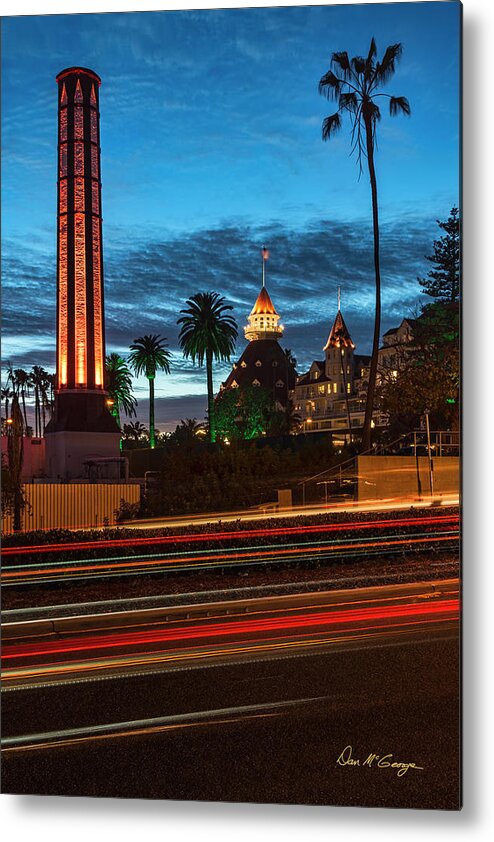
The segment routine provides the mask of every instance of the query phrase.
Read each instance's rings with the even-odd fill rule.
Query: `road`
[[[20,622],[4,629],[4,791],[287,802],[457,808],[458,798],[458,581],[453,580],[347,591],[294,595],[237,601],[75,617],[53,616],[46,621]],[[400,768],[385,765],[391,762],[416,763],[399,776]],[[360,764],[349,763],[348,745]],[[380,757],[364,767],[364,760],[374,753]]]

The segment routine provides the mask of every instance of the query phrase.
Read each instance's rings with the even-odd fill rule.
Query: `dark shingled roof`
[[[288,398],[288,390],[293,389],[295,384],[295,370],[288,360],[282,348],[276,340],[269,339],[267,340],[252,340],[246,347],[242,355],[231,371],[223,385],[224,389],[232,388],[233,380],[242,388],[253,385],[254,381],[258,381],[259,385],[264,388],[282,405],[286,405]],[[282,381],[284,385],[276,385]],[[256,365],[259,361],[261,365]]]

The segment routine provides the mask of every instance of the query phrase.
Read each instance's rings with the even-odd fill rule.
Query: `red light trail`
[[[4,557],[29,554],[43,554],[60,551],[82,551],[101,548],[133,547],[179,543],[191,543],[205,540],[210,541],[233,540],[248,538],[256,538],[342,531],[356,531],[372,529],[382,529],[388,527],[399,528],[409,526],[459,524],[459,515],[439,515],[441,516],[391,519],[356,522],[355,521],[297,527],[274,527],[267,529],[252,529],[217,532],[186,533],[162,536],[76,542],[13,547],[3,548]]]
[[[98,635],[72,638],[64,641],[57,640],[31,644],[16,644],[4,647],[2,662],[37,657],[41,655],[54,655],[129,647],[189,640],[196,641],[227,636],[234,637],[240,634],[254,634],[264,632],[313,629],[358,623],[373,623],[385,620],[393,621],[385,627],[393,627],[398,619],[413,622],[421,618],[426,621],[437,619],[458,619],[459,600],[455,598],[433,603],[396,605],[307,613],[289,617],[282,616],[244,620],[231,620],[226,622],[197,624],[182,628],[150,630],[140,632]]]

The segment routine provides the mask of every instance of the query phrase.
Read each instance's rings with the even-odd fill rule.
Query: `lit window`
[[[74,175],[82,177],[84,176],[84,148],[83,143],[77,141],[74,145]]]
[[[59,222],[59,273],[58,277],[59,289],[59,304],[58,335],[59,339],[58,346],[59,355],[58,360],[58,383],[59,387],[67,384],[68,334],[68,300],[67,296],[68,292],[67,283],[67,216],[61,216]]]
[[[67,214],[67,179],[61,179],[59,186],[60,194],[60,199],[59,210],[60,214]]]
[[[349,383],[347,383],[347,393],[350,394],[351,390],[351,384]]]
[[[86,385],[87,380],[86,367],[86,271],[85,248],[85,215],[77,212],[74,216],[75,234],[74,238],[75,242],[75,343],[76,365],[76,385]]]
[[[90,136],[91,142],[96,143],[98,142],[97,133],[97,113],[95,109],[91,109],[90,114]]]
[[[318,391],[320,395],[324,395],[325,393],[325,388],[324,384],[320,385],[319,384]]]
[[[83,110],[81,106],[79,106],[74,108],[74,136],[75,140],[83,140]]]
[[[257,367],[261,367],[262,366],[262,362],[260,360],[256,360],[255,366]]]
[[[246,362],[243,360],[240,365],[241,365],[242,368],[246,368],[247,366]]]
[[[96,145],[91,145],[91,174],[92,178],[98,179],[99,175],[98,164],[98,149]]]
[[[252,381],[252,385],[256,387],[260,386],[260,384],[259,380],[255,379]]]
[[[337,384],[335,381],[333,384],[333,393],[336,393],[337,391]]]
[[[99,186],[98,182],[93,180],[92,183],[92,210],[93,214],[99,215],[100,212],[99,207]]]
[[[74,210],[77,212],[84,212],[84,178],[76,178],[74,181]]]
[[[94,84],[93,84],[91,88],[90,100],[90,104],[93,106],[96,106],[96,98]]]
[[[67,174],[67,144],[62,144],[60,147],[60,177],[65,177]]]
[[[61,101],[61,105],[66,105],[67,103],[67,96],[65,84],[64,82],[62,88]]]
[[[67,110],[64,108],[60,113],[60,141],[67,141]]]
[[[75,92],[74,101],[76,103],[82,103],[83,101],[83,96],[80,81],[78,78]]]
[[[239,385],[234,379],[231,384],[232,388],[239,388]]]
[[[95,384],[98,388],[103,386],[103,347],[102,306],[101,273],[100,227],[98,218],[92,218],[92,225],[93,270],[93,305],[94,327],[94,345],[95,367]]]

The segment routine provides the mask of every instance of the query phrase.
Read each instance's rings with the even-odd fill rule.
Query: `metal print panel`
[[[4,353],[2,397],[3,611],[2,621],[3,791],[9,793],[456,810],[460,808],[459,548],[461,203],[459,142],[461,5],[456,2],[12,17],[3,19],[3,181]]]

